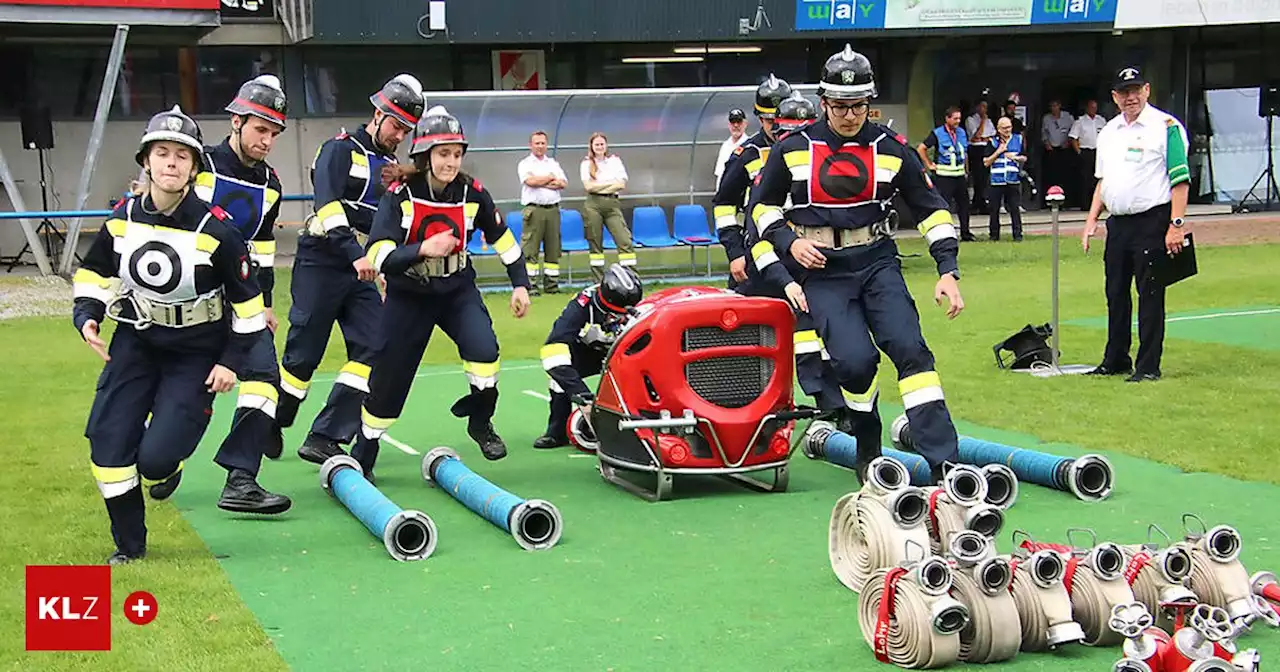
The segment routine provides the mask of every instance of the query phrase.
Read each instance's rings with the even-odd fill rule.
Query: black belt
[[[534,203],[529,203],[524,205],[544,208],[558,208],[560,204],[546,204]]]

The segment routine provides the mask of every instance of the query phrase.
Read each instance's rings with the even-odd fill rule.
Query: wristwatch
[[[1185,223],[1184,219],[1181,217],[1176,217],[1171,220],[1171,224],[1176,228],[1182,228]]]

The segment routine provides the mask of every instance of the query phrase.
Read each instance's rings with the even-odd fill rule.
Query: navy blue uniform
[[[488,427],[498,399],[499,346],[489,313],[476,284],[476,273],[466,249],[468,239],[478,230],[504,263],[512,287],[531,287],[524,260],[517,240],[499,217],[489,192],[476,180],[462,173],[438,193],[431,193],[425,173],[414,174],[405,183],[396,183],[380,202],[367,248],[367,259],[386,279],[386,298],[381,327],[384,338],[371,373],[370,392],[362,409],[360,434],[351,453],[369,473],[374,467],[381,437],[401,414],[419,364],[437,325],[456,345],[471,391],[450,409],[456,417],[469,417],[469,427]],[[452,230],[460,242],[450,255],[442,258],[424,258],[420,252],[421,243],[440,232]]]
[[[745,141],[732,152],[725,164],[723,173],[712,202],[717,236],[730,262],[746,256],[748,248],[745,242],[744,230],[738,215],[747,205],[751,188],[764,165],[774,141],[762,129]],[[730,275],[727,288],[737,290],[739,283]]]
[[[593,396],[583,379],[600,373],[608,350],[625,324],[627,316],[602,309],[594,300],[599,288],[598,284],[584,288],[569,302],[554,323],[540,352],[542,364],[549,377],[550,410],[546,435],[567,442],[567,422],[572,410],[572,397],[577,396]]]
[[[197,447],[211,419],[213,396],[205,381],[217,363],[238,373],[243,370],[249,352],[266,328],[263,298],[251,270],[248,249],[239,234],[194,193],[188,193],[171,215],[158,214],[149,197],[130,197],[118,205],[94,240],[74,278],[74,325],[79,332],[89,319],[101,323],[108,312],[121,320],[110,343],[110,358],[100,376],[85,433],[90,442],[92,470],[106,505],[118,551],[133,556],[143,555],[146,545],[145,510],[141,482],[159,483],[176,474]],[[115,277],[119,279],[119,292],[112,287]]]
[[[899,388],[913,428],[920,427],[920,452],[933,466],[957,456],[957,435],[946,406],[932,355],[921,333],[917,309],[903,278],[896,244],[885,228],[894,194],[900,193],[913,212],[929,213],[917,227],[927,240],[939,273],[957,273],[958,241],[945,200],[932,188],[915,153],[907,147],[905,139],[886,127],[868,122],[853,138],[841,138],[822,120],[780,141],[774,148],[752,193],[748,226],[756,226],[762,240],[751,251],[758,268],[767,276],[799,236],[831,239],[832,248],[820,250],[826,258],[825,268],[807,269],[800,279],[818,334],[830,358],[831,373],[844,392],[850,410],[878,415],[876,377],[880,349],[893,361],[900,375]],[[789,196],[793,207],[784,213],[783,207]]]
[[[325,142],[318,150],[312,172],[315,214],[299,239],[291,286],[293,303],[289,315],[290,327],[281,364],[282,396],[279,417],[281,426],[291,426],[310,385],[312,375],[322,359],[335,321],[340,325],[347,349],[347,360],[336,379],[326,403],[312,425],[310,433],[338,443],[351,442],[360,426],[360,404],[369,391],[369,375],[378,343],[382,300],[373,283],[360,281],[352,264],[364,256],[364,248],[359,239],[368,237],[379,200],[386,191],[382,181],[382,168],[397,161],[395,156],[379,149],[364,127],[352,133],[343,133]]]
[[[251,267],[261,290],[265,307],[272,307],[276,244],[274,233],[282,188],[275,170],[264,162],[251,166],[245,165],[231,147],[227,138],[221,144],[205,148],[205,171],[198,174],[194,187],[195,194],[204,201],[218,206],[228,215],[224,223],[247,244]],[[215,462],[229,469],[238,468],[257,475],[263,454],[274,458],[281,456],[282,438],[276,415],[279,398],[280,375],[273,335],[270,330],[263,330],[248,354],[243,369],[237,373],[240,380],[236,411],[228,434],[215,457]]]

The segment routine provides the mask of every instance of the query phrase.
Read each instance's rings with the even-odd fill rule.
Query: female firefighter
[[[544,368],[549,375],[550,411],[546,433],[534,441],[534,448],[547,449],[568,445],[567,423],[574,402],[584,405],[590,404],[594,396],[583,379],[600,373],[608,350],[625,323],[628,312],[643,298],[643,288],[640,278],[633,270],[620,264],[613,264],[607,270],[603,280],[582,290],[570,301],[554,324],[540,353]]]
[[[442,108],[434,109],[417,124],[409,153],[417,172],[398,182],[382,198],[373,223],[366,255],[372,266],[386,277],[387,286],[382,325],[384,339],[370,376],[370,393],[364,404],[361,430],[352,451],[368,476],[374,470],[380,438],[401,413],[422,356],[437,325],[456,343],[471,390],[450,409],[456,417],[469,417],[467,432],[489,460],[505,458],[506,447],[491,423],[498,397],[499,347],[488,310],[475,283],[476,275],[466,250],[467,240],[479,229],[504,264],[513,289],[509,307],[518,319],[528,312],[530,284],[518,241],[499,217],[489,192],[474,178],[459,170],[468,142],[459,121]]]
[[[145,507],[140,481],[161,482],[175,474],[196,448],[209,424],[214,394],[230,391],[251,348],[266,328],[263,298],[251,269],[248,250],[240,234],[232,231],[225,212],[202,201],[191,188],[202,165],[203,138],[196,123],[176,107],[149,120],[135,160],[146,169],[142,193],[121,201],[99,233],[74,277],[74,324],[90,347],[106,361],[84,433],[90,442],[92,470],[106,504],[116,549],[106,562],[115,565],[143,558],[146,551]],[[105,315],[120,322],[108,347],[98,332]],[[288,507],[289,499],[279,498],[280,511]]]

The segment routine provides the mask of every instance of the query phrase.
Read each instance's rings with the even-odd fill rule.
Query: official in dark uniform
[[[855,396],[873,388],[881,349],[890,357],[899,373],[899,389],[914,431],[919,426],[919,449],[940,479],[942,462],[956,459],[958,441],[931,353],[923,339],[916,307],[905,283],[892,234],[891,198],[899,191],[910,209],[923,215],[918,228],[928,242],[940,276],[935,289],[935,300],[947,299],[952,319],[964,308],[958,285],[958,241],[945,200],[937,193],[907,140],[886,127],[867,121],[867,113],[877,89],[870,60],[847,46],[824,64],[819,91],[824,118],[775,145],[752,193],[748,225],[757,227],[762,240],[751,252],[762,272],[788,255],[805,268],[794,303],[806,304],[830,359],[831,373],[844,391]],[[867,463],[880,453],[878,440],[859,450],[858,478],[864,478]],[[793,208],[783,210],[789,194]]]
[[[193,190],[201,200],[216,205],[229,216],[226,222],[248,245],[250,264],[263,295],[267,330],[261,331],[239,374],[240,381],[237,405],[230,430],[214,460],[229,470],[238,469],[257,476],[263,455],[277,459],[282,451],[282,435],[275,416],[279,400],[280,375],[273,335],[277,324],[272,308],[276,243],[274,233],[282,188],[275,170],[265,161],[277,137],[285,128],[287,112],[286,98],[275,75],[263,75],[244,83],[225,109],[231,113],[231,133],[218,145],[204,147],[204,170],[197,175]],[[230,510],[258,507],[267,494],[258,487],[247,487],[252,481],[243,483],[246,487],[226,490],[219,505]],[[170,494],[181,472],[171,482],[151,487],[151,496],[162,499]]]
[[[965,241],[975,240],[970,228],[969,195],[967,181],[968,170],[966,161],[969,136],[961,124],[961,110],[953,105],[945,111],[943,124],[933,130],[917,147],[917,153],[924,164],[934,175],[933,179],[935,188],[947,201],[950,209],[956,216],[960,225],[960,240]],[[928,150],[934,150],[935,160],[929,161]]]
[[[85,340],[105,361],[85,431],[90,443],[92,471],[106,505],[116,550],[106,561],[113,565],[144,558],[148,544],[142,484],[168,481],[197,447],[210,421],[214,394],[231,391],[251,349],[266,329],[264,301],[251,269],[248,249],[223,212],[199,199],[190,188],[202,166],[203,143],[198,125],[176,106],[151,118],[141,139],[136,161],[146,170],[139,194],[120,202],[94,240],[74,278],[74,324]],[[109,346],[100,338],[100,325],[107,315],[119,322]],[[260,511],[273,513],[288,507],[290,500],[269,495]],[[243,472],[232,468],[229,485]]]
[[[771,75],[757,87],[754,109],[762,129],[745,141],[731,153],[712,201],[717,236],[726,253],[730,267],[729,289],[736,289],[739,284],[747,281],[746,250],[743,240],[743,226],[738,214],[745,207],[750,187],[762,168],[772,146],[776,141],[778,130],[775,123],[779,104],[792,93],[790,84]]]
[[[367,474],[373,471],[381,438],[402,412],[420,362],[437,325],[456,344],[471,391],[450,408],[454,417],[468,417],[467,431],[488,460],[505,458],[507,448],[491,424],[498,398],[499,346],[489,313],[476,284],[476,272],[467,251],[467,241],[478,229],[504,264],[513,290],[509,307],[518,319],[528,311],[530,281],[518,241],[499,217],[489,192],[473,177],[459,170],[468,144],[460,121],[443,110],[423,117],[416,128],[409,153],[418,171],[396,184],[381,200],[366,253],[372,267],[386,276],[387,288],[381,331],[386,335],[372,370],[369,395],[363,406],[361,431],[352,452]]]
[[[351,443],[360,427],[360,405],[369,391],[369,375],[380,336],[382,298],[373,283],[377,272],[365,256],[363,245],[382,195],[397,175],[395,150],[415,126],[425,107],[421,84],[413,76],[401,73],[370,97],[375,112],[368,124],[352,133],[344,132],[325,142],[318,150],[312,172],[315,211],[299,240],[292,276],[290,322],[281,369],[283,393],[278,416],[282,427],[290,427],[309,388],[312,375],[323,357],[335,320],[340,325],[346,344],[347,362],[342,366],[325,404],[298,452],[301,458],[319,464],[342,451],[338,444]]]
[[[1174,116],[1149,104],[1150,86],[1138,67],[1125,67],[1118,72],[1113,85],[1112,98],[1121,112],[1108,123],[1098,137],[1095,175],[1098,179],[1082,238],[1082,247],[1087,254],[1103,206],[1109,213],[1104,256],[1109,335],[1101,364],[1089,373],[1096,375],[1128,375],[1129,383],[1160,380],[1164,336],[1166,287],[1157,270],[1169,258],[1182,252],[1187,230],[1184,219],[1190,186],[1187,129]],[[1130,359],[1133,284],[1137,287],[1139,344],[1135,360]]]
[[[607,269],[601,282],[584,288],[567,305],[555,322],[540,352],[543,366],[549,377],[550,409],[546,433],[534,441],[534,448],[549,449],[570,445],[566,426],[574,403],[585,405],[593,402],[594,395],[583,379],[601,373],[606,355],[628,319],[628,313],[643,297],[643,284],[633,269],[614,263]]]

